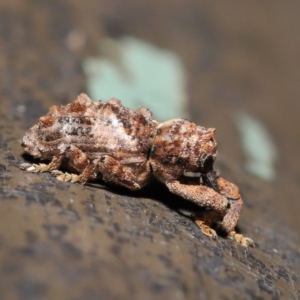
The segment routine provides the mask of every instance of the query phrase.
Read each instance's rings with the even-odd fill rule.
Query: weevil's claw
[[[247,237],[245,237],[241,234],[236,233],[235,231],[231,231],[228,236],[233,239],[238,243],[243,246],[247,247],[249,246],[254,247],[255,245],[254,241],[251,239]]]
[[[217,238],[217,234],[216,231],[207,225],[206,225],[204,221],[200,220],[195,220],[195,222],[199,227],[203,233],[207,236],[211,237],[211,238],[215,239]]]

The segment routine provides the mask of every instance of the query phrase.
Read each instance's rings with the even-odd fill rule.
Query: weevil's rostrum
[[[169,191],[208,209],[200,216],[195,217],[195,221],[204,234],[216,238],[216,232],[210,226],[216,226],[238,242],[245,246],[254,244],[252,240],[236,233],[234,229],[240,216],[243,203],[238,189],[235,185],[216,175],[213,165],[217,155],[217,145],[214,137],[216,130],[212,128],[205,128],[183,119],[174,119],[163,123],[159,123],[153,119],[150,111],[145,108],[134,110],[123,107],[120,101],[116,99],[112,99],[107,102],[94,102],[85,94],[80,94],[74,102],[64,106],[52,106],[47,115],[40,118],[37,124],[32,127],[25,135],[21,141],[25,151],[37,158],[44,160],[50,160],[50,164],[22,164],[21,169],[31,172],[44,172],[49,171],[60,180],[84,183],[100,176],[105,181],[120,185],[132,190],[139,190],[144,186],[154,177],[165,183]],[[199,179],[197,184],[186,183],[185,175],[190,172],[198,174]],[[64,173],[58,170],[62,163],[67,166],[71,173]]]

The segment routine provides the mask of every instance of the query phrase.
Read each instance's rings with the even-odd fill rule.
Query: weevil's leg
[[[204,185],[205,185],[212,188],[213,189],[217,192],[219,193],[219,186],[217,181],[218,177],[217,176],[217,172],[213,170],[211,170],[211,171],[207,173],[202,175],[202,180],[204,181]]]
[[[197,226],[201,229],[202,233],[214,239],[218,238],[217,237],[217,234],[215,230],[210,227],[210,226],[205,223],[205,221],[199,219],[195,219],[195,222]]]
[[[241,234],[236,233],[235,231],[231,231],[228,236],[233,239],[238,243],[243,246],[246,246],[244,247],[250,246],[254,247],[255,245],[254,241],[251,238],[245,237]]]
[[[240,198],[240,195],[238,187],[234,184],[228,181],[221,177],[218,177],[217,180],[218,185],[220,194],[224,195],[226,198],[231,199],[236,199],[236,200]]]
[[[200,185],[190,185],[182,184],[178,181],[171,181],[166,183],[166,184],[170,191],[175,194],[180,196],[185,199],[193,202],[197,204],[202,207],[207,207],[220,213],[224,215],[226,211],[228,204],[228,199],[222,195],[216,192],[211,188],[206,186]]]
[[[218,182],[220,190],[220,194],[216,192],[211,188],[199,185],[187,185],[181,184],[177,181],[167,183],[169,190],[173,193],[178,195],[199,205],[211,208],[211,210],[207,211],[200,217],[195,217],[195,222],[201,229],[203,233],[214,238],[216,237],[216,232],[210,227],[215,223],[219,223],[223,219],[221,225],[223,230],[232,238],[242,245],[245,246],[254,244],[252,240],[237,233],[233,230],[241,214],[242,202],[238,189],[235,185],[226,181],[222,178],[218,178]],[[230,208],[227,207],[230,202]],[[230,198],[228,201],[227,197]]]
[[[144,181],[143,178],[144,174],[149,174],[150,170],[149,165],[145,165],[145,173],[141,174],[141,178],[138,179],[136,175],[133,174],[129,168],[125,168],[121,163],[112,157],[108,155],[104,155],[104,156],[97,160],[97,171],[101,173],[103,181],[109,182],[123,186],[131,190],[137,190],[141,189],[141,185]]]
[[[254,246],[254,241],[251,239],[235,232],[234,229],[240,217],[242,208],[243,202],[241,198],[237,199],[239,200],[229,200],[230,202],[230,207],[225,215],[221,224],[221,228],[227,232],[229,237],[230,237],[240,244],[244,246]]]
[[[201,230],[204,234],[213,238],[217,238],[217,235],[215,230],[210,227],[215,223],[220,220],[220,214],[215,211],[211,210],[212,211],[206,211],[200,216],[195,216],[194,219],[195,223],[199,226]]]
[[[50,173],[55,176],[58,180],[63,181],[77,182],[83,184],[84,184],[90,179],[94,179],[96,176],[95,172],[96,166],[92,164],[88,164],[81,174],[77,174],[64,172],[58,170],[54,170]]]
[[[211,228],[212,224],[221,220],[226,211],[228,203],[227,198],[216,192],[211,188],[201,185],[188,185],[182,184],[176,180],[171,182],[167,182],[166,184],[170,191],[175,194],[180,196],[185,199],[194,202],[200,206],[207,207],[211,208],[212,210],[206,212],[200,217],[195,217],[195,221],[205,235],[215,238],[217,237],[215,230]]]
[[[37,164],[23,163],[20,165],[20,169],[30,172],[34,173],[41,172],[46,172],[54,170],[59,168],[61,163],[62,157],[62,156],[57,157],[56,155],[49,164]]]
[[[206,211],[200,216],[195,216],[194,219],[195,222],[200,228],[204,234],[213,238],[217,237],[215,230],[210,227],[214,225],[214,224],[218,225],[219,222],[223,219],[222,215],[221,215],[215,211],[211,210],[210,211]],[[247,247],[248,246],[254,246],[254,242],[251,238],[245,237],[241,234],[237,233],[233,230],[228,233],[229,237],[233,239],[238,243],[243,246]],[[222,227],[222,222],[221,225]]]
[[[87,155],[74,145],[72,145],[65,149],[64,153],[64,157],[69,159],[69,164],[76,170],[81,174],[65,173],[58,170],[54,170],[50,173],[58,178],[58,180],[65,181],[78,182],[84,184],[90,179],[94,179],[96,175],[95,173],[96,165],[88,159]]]
[[[230,206],[227,211],[225,215],[221,224],[221,228],[228,234],[232,231],[233,231],[236,226],[241,214],[243,203],[241,198],[237,199],[239,200],[229,200]]]
[[[224,217],[221,225],[223,230],[228,234],[232,231],[233,231],[240,217],[243,204],[243,202],[240,195],[239,190],[236,185],[232,183],[227,181],[221,177],[220,176],[217,180],[218,182],[220,193],[228,199],[230,205]]]
[[[229,199],[230,207],[226,213],[221,224],[222,229],[232,238],[240,244],[244,246],[253,246],[254,244],[253,240],[235,232],[234,229],[240,217],[243,204],[242,198],[241,198],[238,187],[232,183],[227,181],[221,177],[217,179],[220,191],[220,193]]]

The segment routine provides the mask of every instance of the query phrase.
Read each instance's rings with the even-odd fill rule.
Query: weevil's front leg
[[[202,207],[207,207],[220,213],[225,213],[228,205],[228,199],[222,195],[216,192],[212,188],[202,185],[189,185],[183,184],[178,181],[173,181],[165,183],[171,192],[175,194],[180,196],[185,199],[193,202],[197,204]]]
[[[220,176],[217,180],[220,194],[227,198],[229,201],[230,205],[223,220],[221,225],[222,225],[223,230],[228,234],[234,229],[240,217],[243,204],[243,202],[240,195],[239,190],[236,185],[228,181],[227,181],[221,177]]]
[[[55,156],[49,164],[37,164],[23,163],[20,165],[20,169],[30,172],[34,173],[41,172],[47,172],[58,169],[60,166],[62,160],[62,156]]]
[[[200,206],[210,208],[211,210],[204,213],[204,215],[200,217],[196,217],[195,221],[205,235],[216,238],[217,234],[211,227],[212,224],[220,221],[225,213],[228,205],[228,199],[215,191],[211,188],[201,185],[188,185],[182,184],[176,180],[171,182],[167,182],[166,184],[170,191],[175,194],[180,196],[185,199],[194,202]]]
[[[242,245],[245,246],[253,246],[254,244],[253,240],[235,232],[234,229],[240,217],[243,204],[242,198],[241,198],[238,187],[232,183],[227,181],[220,176],[217,180],[218,182],[220,193],[229,199],[230,206],[225,215],[221,224],[222,229],[232,238]]]
[[[201,230],[204,234],[213,238],[217,238],[217,234],[216,232],[212,227],[215,223],[221,219],[219,213],[215,211],[211,210],[209,211],[205,211],[203,214],[194,216],[194,220],[196,224],[200,227]]]

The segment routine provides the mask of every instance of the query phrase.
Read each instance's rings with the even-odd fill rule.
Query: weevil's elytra
[[[26,152],[42,160],[52,160],[49,164],[22,164],[21,169],[31,172],[44,172],[49,171],[60,180],[84,183],[100,175],[104,181],[120,185],[132,190],[139,190],[144,186],[154,177],[165,183],[171,192],[199,205],[209,208],[204,215],[195,217],[195,222],[207,236],[216,237],[216,232],[210,227],[215,224],[243,246],[254,245],[252,240],[235,233],[234,229],[240,216],[243,203],[238,189],[235,185],[216,175],[213,165],[217,155],[217,146],[214,136],[217,131],[213,128],[207,129],[187,120],[181,119],[174,119],[163,123],[159,123],[153,119],[150,111],[145,108],[134,110],[123,107],[120,101],[116,99],[112,99],[107,102],[94,102],[85,94],[80,94],[75,101],[65,106],[52,106],[47,115],[40,118],[37,124],[30,129],[20,141]],[[183,179],[188,172],[198,174],[199,180],[197,184],[185,184]],[[71,170],[76,170],[78,174],[62,173],[59,168],[64,158]]]

